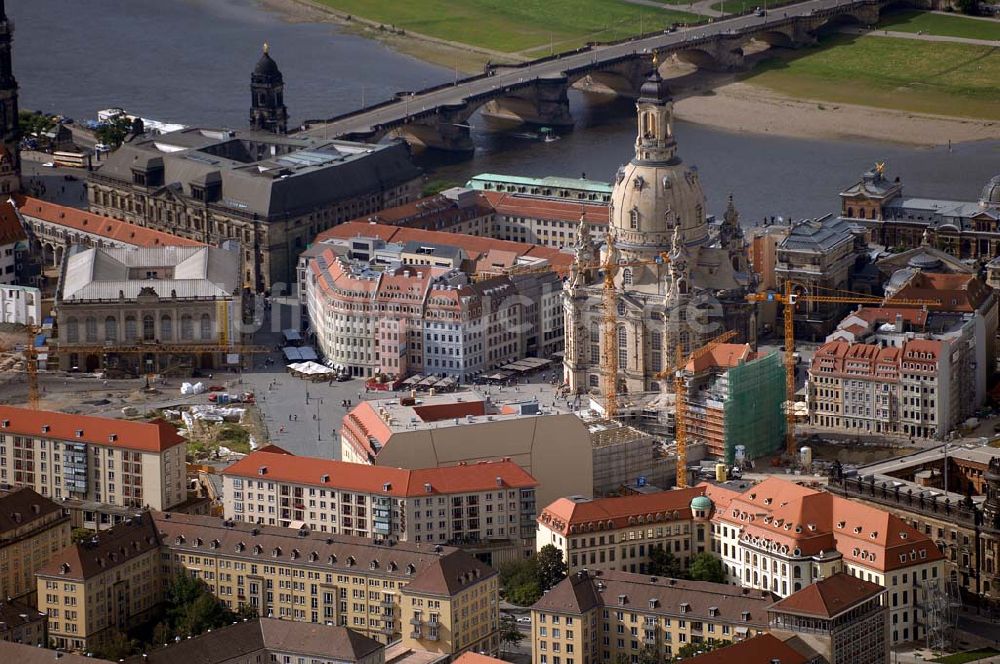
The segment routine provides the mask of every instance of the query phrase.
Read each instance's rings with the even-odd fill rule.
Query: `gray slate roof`
[[[421,170],[411,162],[408,146],[401,142],[375,145],[336,140],[282,136],[257,132],[190,128],[127,143],[110,155],[97,174],[131,185],[133,168],[143,169],[149,163],[162,163],[165,186],[173,188],[181,197],[191,197],[191,183],[200,184],[212,179],[221,180],[221,199],[212,204],[264,218],[297,214],[370,192],[388,190],[420,176]]]
[[[838,217],[828,217],[823,219],[811,219],[798,222],[794,222],[788,234],[779,244],[780,249],[792,251],[805,251],[826,252],[846,242],[853,242],[854,226],[846,221]]]
[[[118,299],[122,294],[126,300],[135,300],[144,288],[151,288],[162,298],[171,297],[174,292],[177,298],[228,298],[239,287],[239,252],[210,247],[79,248],[67,257],[61,285],[60,301],[77,301]],[[158,271],[158,278],[144,278],[147,271]]]

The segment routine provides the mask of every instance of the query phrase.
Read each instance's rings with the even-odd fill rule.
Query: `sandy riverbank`
[[[682,120],[732,131],[748,132],[788,137],[829,139],[846,138],[874,139],[920,146],[930,146],[1000,138],[1000,122],[935,116],[860,106],[798,99],[785,96],[765,88],[741,82],[728,82],[714,88],[682,98],[675,104],[676,116]]]

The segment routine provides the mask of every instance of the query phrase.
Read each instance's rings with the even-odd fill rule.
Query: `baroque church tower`
[[[746,266],[734,257],[745,253],[735,208],[728,209],[726,221],[717,237],[710,237],[705,211],[705,200],[697,170],[685,165],[679,156],[673,125],[673,101],[667,86],[655,68],[640,89],[637,104],[637,130],[634,159],[618,170],[612,196],[607,244],[602,248],[602,261],[611,256],[620,267],[615,271],[616,335],[609,348],[617,348],[617,393],[634,395],[659,392],[667,383],[655,375],[674,366],[678,350],[685,356],[733,325],[726,304],[749,310],[745,302]],[[579,268],[564,290],[565,339],[564,378],[574,392],[606,391],[601,361],[606,345],[601,279]],[[742,334],[744,325],[735,326]]]
[[[19,146],[18,99],[18,86],[13,74],[12,63],[12,40],[13,26],[6,15],[4,0],[0,0],[0,195],[13,193],[20,189],[20,172],[21,168]]]
[[[287,134],[287,110],[283,101],[283,77],[274,60],[270,57],[268,44],[264,43],[262,54],[251,76],[251,87],[252,101],[250,117],[250,124],[253,129],[280,134]]]

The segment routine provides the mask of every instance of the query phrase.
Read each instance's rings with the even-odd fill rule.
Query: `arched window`
[[[637,229],[639,222],[640,214],[637,208],[633,207],[629,212],[630,229]]]
[[[849,218],[853,218],[854,216],[854,212],[853,207],[848,207],[847,210],[847,217]]]
[[[67,320],[66,327],[66,337],[68,342],[79,342],[79,337],[78,320],[74,317],[72,317]]]
[[[205,313],[201,315],[200,322],[200,339],[205,340],[210,339],[212,335],[212,328],[210,314]]]
[[[623,300],[619,300],[617,304],[617,312],[619,316],[624,316],[626,311],[626,306]]]
[[[117,322],[115,318],[111,316],[108,316],[105,321],[105,341],[117,341],[118,337],[118,333]]]
[[[618,328],[617,332],[618,348],[618,364],[620,368],[624,369],[627,364],[628,351],[627,342],[627,332],[624,326]]]
[[[95,317],[87,317],[85,324],[85,329],[86,341],[92,343],[97,342],[97,322]]]
[[[623,285],[629,286],[633,284],[633,273],[631,268],[624,268],[622,275],[623,281]]]
[[[173,339],[172,322],[172,318],[168,315],[162,315],[160,323],[160,333],[161,341],[170,341]]]
[[[155,341],[155,320],[153,314],[145,314],[143,317],[143,341]]]
[[[191,316],[185,313],[181,318],[181,339],[185,341],[191,341],[194,337],[193,320]]]
[[[799,565],[795,565],[794,567],[793,565],[793,578],[797,579],[801,578],[801,570]]]
[[[125,337],[126,341],[135,341],[138,337],[137,320],[135,316],[126,316],[125,323]]]

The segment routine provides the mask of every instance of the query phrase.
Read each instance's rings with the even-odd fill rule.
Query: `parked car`
[[[530,616],[521,616],[516,619],[517,624],[531,624],[532,620]]]

